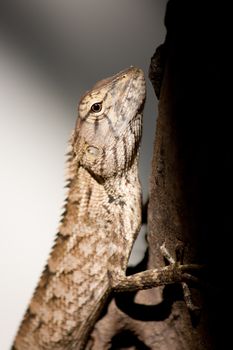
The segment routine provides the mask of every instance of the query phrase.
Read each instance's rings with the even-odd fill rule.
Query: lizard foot
[[[183,264],[184,250],[184,245],[182,244],[177,245],[176,250],[176,260],[172,257],[166,247],[164,242],[160,247],[161,252],[164,258],[172,265],[176,265],[178,266]],[[200,313],[200,307],[197,306],[193,304],[190,288],[186,282],[181,282],[181,285],[183,290],[183,294],[184,300],[189,311],[197,315],[198,314]],[[189,279],[192,280],[196,281],[196,278],[189,274],[186,275],[189,275]]]

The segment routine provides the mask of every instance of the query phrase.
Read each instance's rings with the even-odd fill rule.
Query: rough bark
[[[94,343],[93,349],[121,349],[204,350],[225,348],[230,338],[229,324],[226,318],[232,305],[229,286],[231,271],[231,253],[230,234],[232,230],[231,198],[233,168],[232,139],[228,105],[230,100],[227,95],[226,83],[230,69],[226,25],[226,12],[212,2],[210,7],[205,3],[169,0],[165,22],[167,29],[163,62],[165,67],[161,86],[158,116],[150,185],[150,197],[148,215],[148,241],[149,251],[148,268],[164,266],[165,262],[158,247],[165,241],[170,254],[175,257],[175,251],[178,243],[184,245],[184,262],[206,263],[207,271],[202,277],[205,286],[192,286],[191,290],[194,303],[202,308],[200,314],[190,313],[184,303],[181,286],[172,286],[143,291],[136,294],[128,293],[117,297],[117,308],[114,300],[110,304],[107,315],[99,321],[93,335]],[[221,49],[217,41],[221,38]]]

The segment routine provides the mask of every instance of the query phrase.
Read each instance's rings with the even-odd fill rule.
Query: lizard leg
[[[189,274],[188,271],[199,270],[203,268],[203,266],[195,264],[188,264],[180,265],[174,264],[162,268],[146,270],[129,276],[121,276],[112,274],[109,272],[110,283],[114,291],[119,292],[136,291],[144,289],[148,289],[159,286],[176,283],[191,281],[198,283],[199,279]]]
[[[194,313],[200,311],[200,308],[194,305],[192,301],[190,288],[187,283],[189,280],[195,283],[199,283],[199,279],[187,272],[203,269],[204,265],[192,264],[183,264],[183,254],[184,248],[180,246],[176,249],[177,256],[176,260],[172,257],[166,248],[164,243],[160,248],[163,255],[168,261],[171,264],[162,268],[156,269],[152,269],[140,272],[133,275],[127,276],[121,276],[109,273],[110,282],[112,287],[114,291],[119,292],[136,291],[144,289],[148,289],[159,286],[176,283],[181,283],[183,291],[184,300],[189,310]]]
[[[161,251],[164,257],[171,265],[178,264],[180,263],[181,265],[183,262],[183,254],[184,248],[180,246],[178,247],[176,251],[177,255],[177,259],[176,260],[171,256],[166,247],[164,242],[160,248]],[[181,282],[181,284],[183,291],[184,300],[186,304],[188,309],[192,312],[195,312],[200,310],[200,308],[194,305],[192,301],[191,292],[189,287],[187,283],[185,282]]]

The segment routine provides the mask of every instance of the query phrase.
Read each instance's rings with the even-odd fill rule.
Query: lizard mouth
[[[134,119],[137,114],[142,114],[145,102],[146,96],[146,87],[144,75],[142,70],[138,68],[134,67],[130,67],[130,68],[124,71],[119,75],[118,79],[124,79],[127,73],[130,76],[125,83],[122,94],[125,94],[121,101],[121,106],[119,114],[123,116],[126,115],[127,109],[131,108],[131,118],[129,118],[129,121]],[[124,121],[124,116],[123,119]]]

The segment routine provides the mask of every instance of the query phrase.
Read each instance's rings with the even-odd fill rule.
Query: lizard
[[[142,116],[146,93],[146,85],[142,69],[131,67],[115,75],[97,82],[90,91],[86,92],[79,102],[77,121],[69,143],[68,176],[68,194],[64,211],[54,245],[38,284],[27,309],[13,344],[12,350],[44,350],[85,349],[91,331],[109,297],[110,293],[115,292],[145,289],[189,279],[188,269],[196,268],[194,264],[180,265],[175,264],[158,269],[148,270],[126,277],[126,268],[133,244],[140,229],[141,223],[142,198],[138,170],[139,148],[142,132]]]

